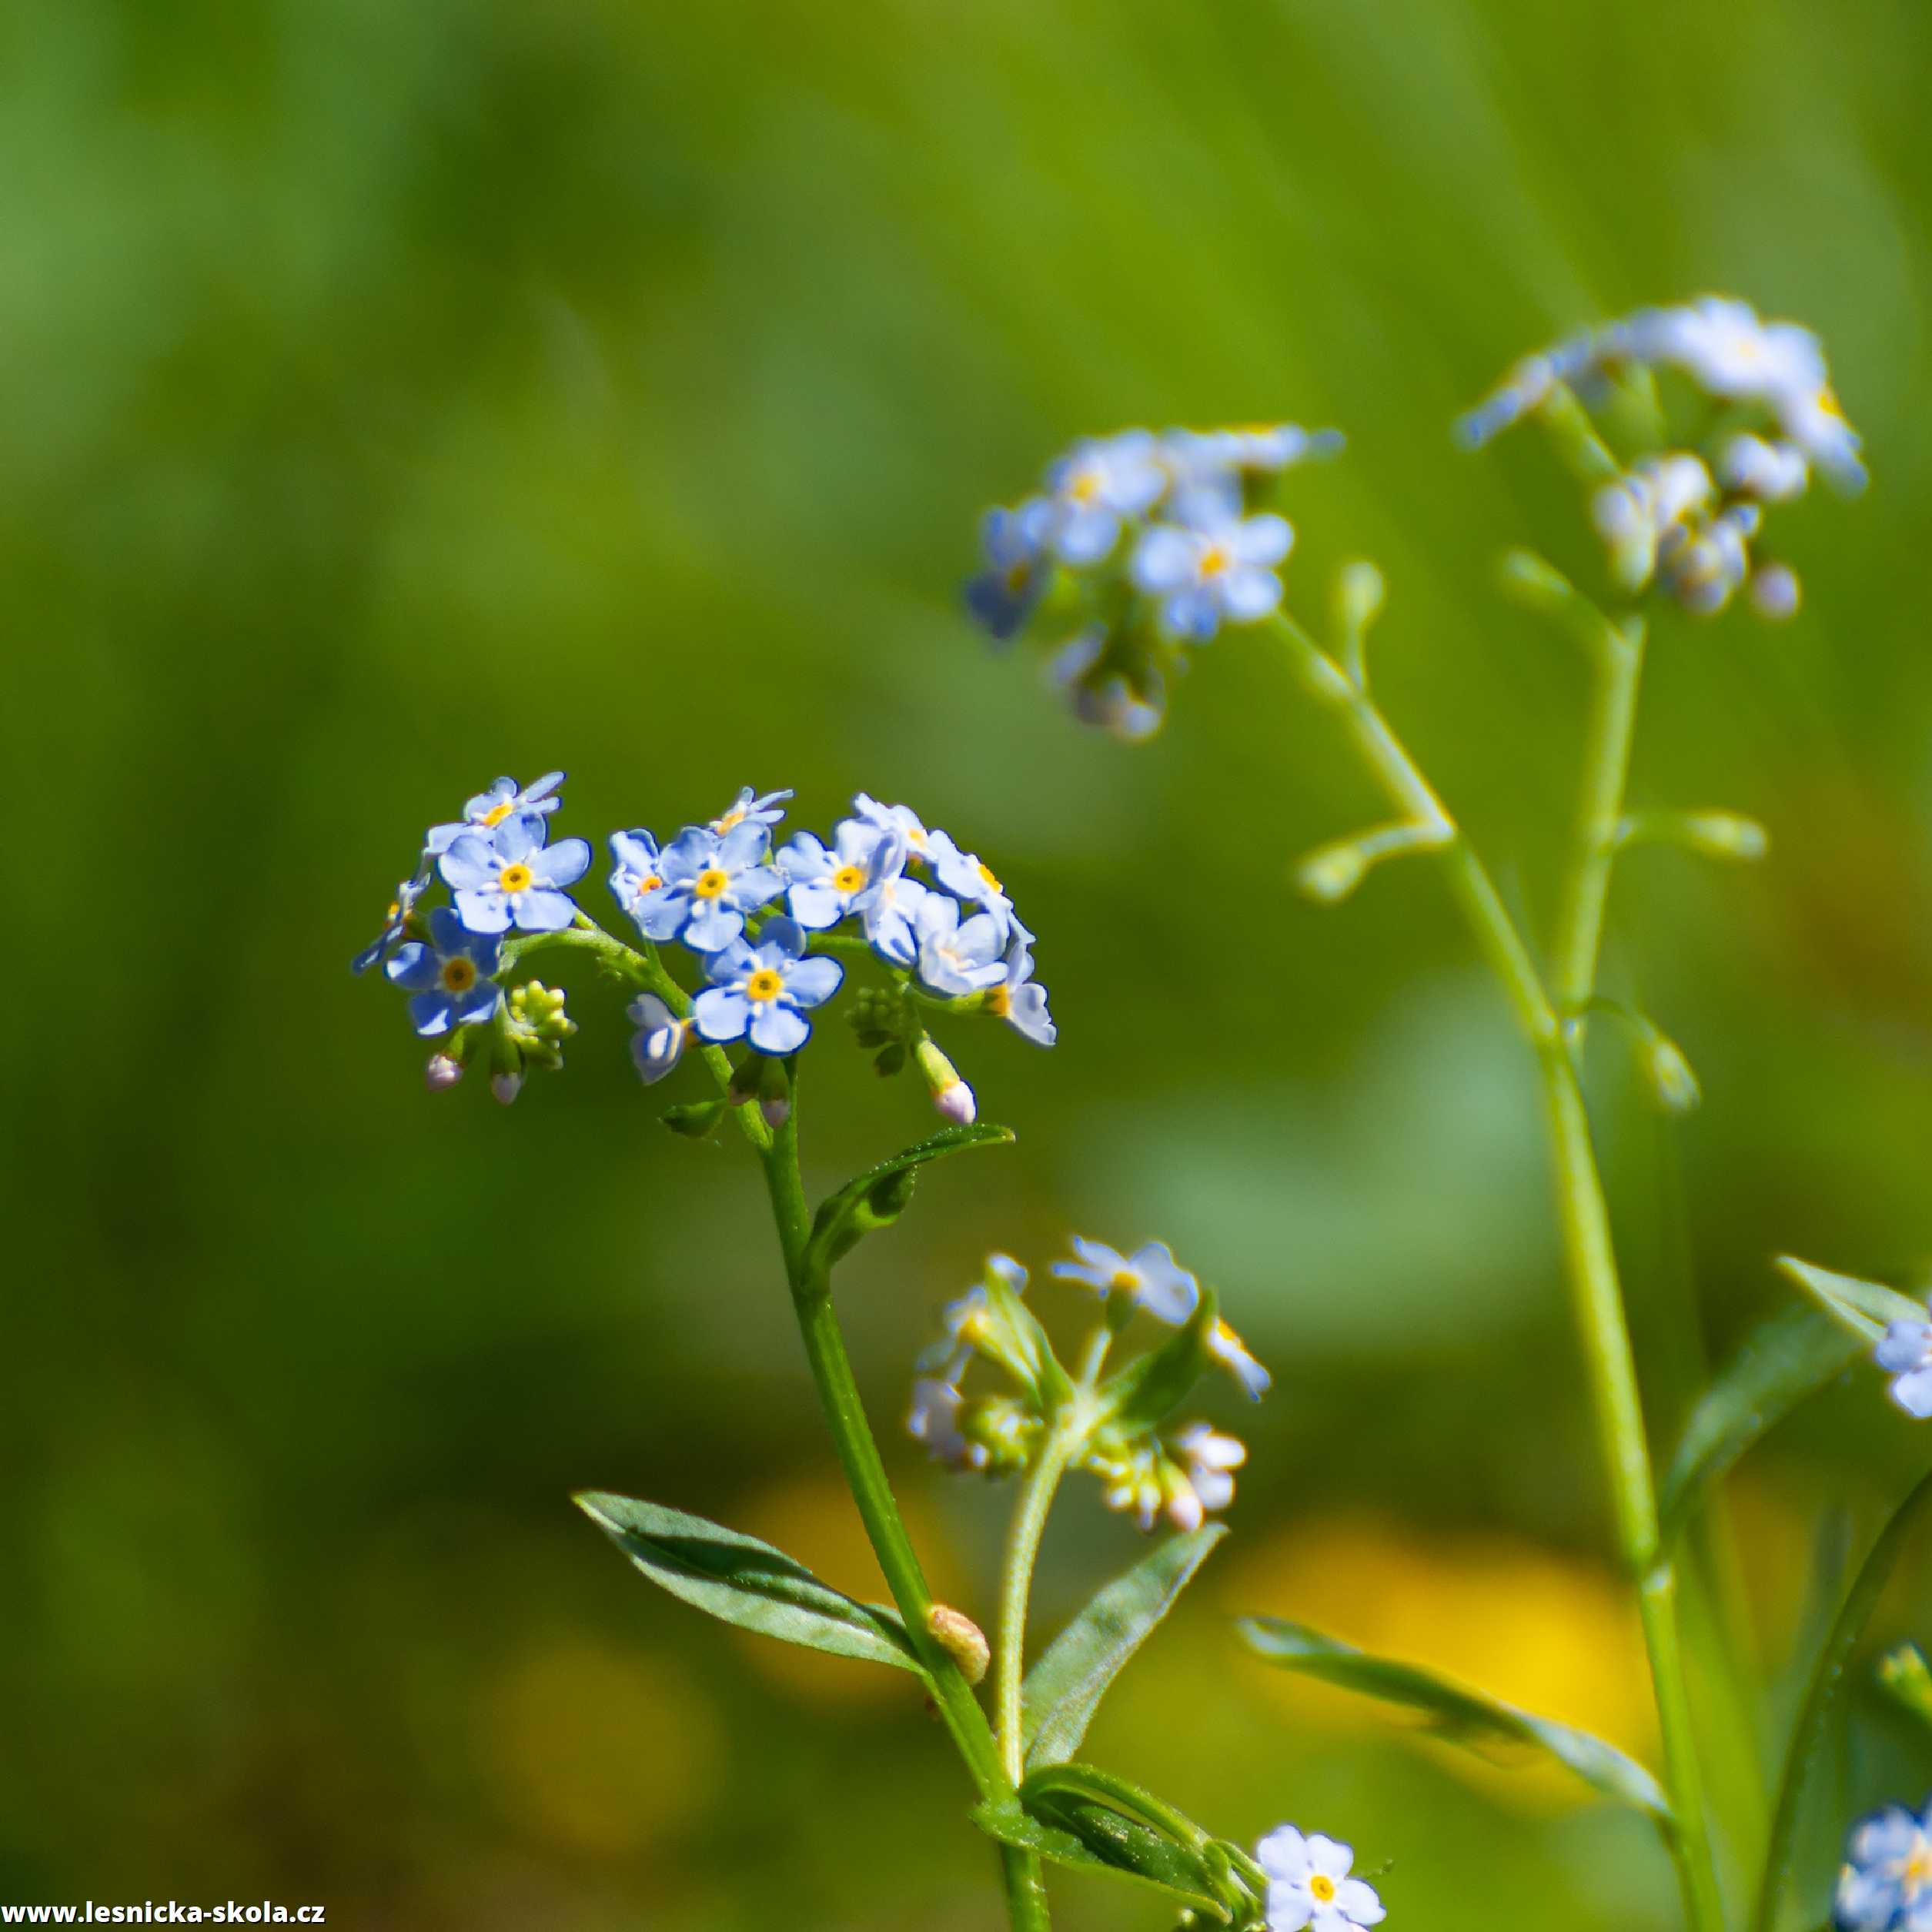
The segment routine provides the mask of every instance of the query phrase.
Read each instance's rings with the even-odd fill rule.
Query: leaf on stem
[[[1188,1395],[1211,1359],[1207,1348],[1218,1319],[1218,1297],[1212,1288],[1202,1285],[1195,1309],[1186,1322],[1156,1349],[1137,1358],[1101,1384],[1098,1392],[1100,1418],[1115,1421],[1126,1430],[1151,1426],[1165,1418]]]
[[[1225,1525],[1212,1522],[1162,1542],[1098,1593],[1048,1646],[1028,1673],[1022,1690],[1022,1738],[1029,1768],[1063,1763],[1077,1750],[1106,1690],[1169,1609],[1226,1531]]]
[[[1575,1728],[1531,1714],[1419,1665],[1372,1656],[1306,1626],[1266,1616],[1241,1619],[1239,1633],[1256,1653],[1275,1664],[1419,1713],[1435,1735],[1479,1751],[1485,1746],[1526,1745],[1552,1756],[1601,1793],[1669,1823],[1668,1799],[1650,1772],[1606,1741]]]
[[[996,1840],[1074,1869],[1105,1873],[1152,1887],[1219,1924],[1228,1924],[1233,1916],[1222,1900],[1202,1859],[1141,1820],[1086,1796],[1054,1790],[1042,1792],[1027,1804],[1017,1797],[986,1800],[970,1814],[979,1829]]]
[[[892,1665],[924,1677],[927,1674],[901,1619],[891,1609],[860,1603],[820,1581],[796,1561],[758,1539],[669,1507],[600,1492],[583,1492],[573,1499],[647,1577],[674,1596],[728,1623],[831,1654]]]
[[[971,1148],[1007,1143],[1015,1138],[1011,1129],[990,1122],[951,1127],[881,1162],[827,1197],[815,1214],[807,1249],[810,1264],[827,1271],[867,1234],[896,1222],[908,1202],[919,1169],[931,1162]]]
[[[1922,1322],[1926,1319],[1926,1305],[1879,1284],[1827,1270],[1787,1255],[1778,1258],[1777,1265],[1847,1329],[1869,1344],[1876,1342],[1891,1321],[1901,1320]]]
[[[1706,1486],[1731,1468],[1750,1447],[1799,1403],[1842,1372],[1869,1344],[1823,1309],[1802,1305],[1787,1310],[1753,1333],[1716,1378],[1690,1417],[1660,1493],[1660,1513],[1666,1542],[1681,1533]]]

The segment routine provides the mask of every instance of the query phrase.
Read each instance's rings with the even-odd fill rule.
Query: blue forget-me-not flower
[[[706,971],[712,983],[694,1002],[693,1016],[698,1033],[707,1040],[721,1043],[745,1038],[758,1052],[774,1055],[790,1054],[804,1045],[812,1030],[805,1011],[830,998],[844,980],[844,968],[834,959],[804,954],[807,935],[794,919],[779,914],[767,922],[755,946],[735,938],[707,961]]]
[[[501,943],[495,934],[470,930],[450,908],[438,906],[429,914],[430,942],[412,941],[402,946],[385,968],[389,978],[413,995],[408,1004],[411,1021],[419,1035],[433,1038],[492,1018],[503,995],[493,978],[498,968]]]
[[[577,909],[564,888],[575,883],[587,869],[591,855],[589,843],[579,837],[564,840],[551,847],[543,844],[543,824],[540,817],[516,816],[504,819],[488,833],[463,831],[441,855],[438,864],[464,924],[476,933],[501,933],[513,925],[533,932],[557,931],[571,924]]]

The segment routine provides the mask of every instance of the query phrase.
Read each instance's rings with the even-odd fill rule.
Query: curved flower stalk
[[[1817,337],[1791,323],[1763,322],[1745,303],[1709,298],[1590,329],[1523,360],[1457,428],[1472,448],[1528,419],[1541,424],[1583,488],[1585,513],[1604,543],[1607,598],[1596,601],[1536,556],[1516,552],[1503,573],[1510,593],[1556,620],[1589,653],[1596,680],[1577,817],[1556,924],[1542,954],[1512,919],[1490,873],[1371,695],[1365,645],[1385,593],[1372,564],[1346,566],[1335,587],[1332,640],[1325,647],[1285,607],[1272,553],[1245,529],[1262,510],[1250,473],[1222,466],[1208,485],[1220,595],[1210,624],[1183,563],[1201,554],[1192,505],[1171,458],[1169,489],[1118,518],[1134,562],[1070,561],[1053,549],[1054,512],[1034,500],[996,527],[1010,550],[1027,537],[1021,603],[997,630],[1073,628],[1061,661],[1077,666],[1075,713],[1131,738],[1158,723],[1165,687],[1158,674],[1223,620],[1248,623],[1284,650],[1299,684],[1340,724],[1394,811],[1391,821],[1316,849],[1295,871],[1303,889],[1324,902],[1343,899],[1385,860],[1424,854],[1438,862],[1536,1059],[1549,1138],[1558,1221],[1623,1561],[1638,1596],[1666,1757],[1667,1795],[1607,1747],[1442,1683],[1309,1636],[1289,1648],[1368,1691],[1529,1732],[1593,1781],[1650,1809],[1676,1860],[1686,1921],[1694,1932],[1718,1932],[1724,1924],[1678,1615],[1675,1559],[1660,1508],[1604,1193],[1580,1081],[1581,1047],[1590,1015],[1610,1011],[1627,1022],[1660,1105],[1676,1111],[1696,1103],[1696,1080],[1682,1052],[1652,1021],[1602,1000],[1596,984],[1608,896],[1616,857],[1642,843],[1669,842],[1720,859],[1755,858],[1767,844],[1760,827],[1726,811],[1629,810],[1626,791],[1641,670],[1653,612],[1661,605],[1710,620],[1741,598],[1764,618],[1790,617],[1800,600],[1796,576],[1765,548],[1766,528],[1818,473],[1845,491],[1865,483],[1860,440],[1839,408]],[[1694,1424],[1671,1476],[1681,1502],[1720,1454],[1737,1454],[1748,1422],[1739,1389],[1719,1387],[1700,1439]],[[1911,1408],[1932,1381],[1932,1327],[1902,1321],[1879,1346],[1901,1405]],[[1268,572],[1268,586],[1225,595],[1236,577]],[[1743,1377],[1760,1392],[1769,1371],[1759,1359]],[[1803,1362],[1843,1361],[1836,1344]]]
[[[482,1058],[498,1100],[513,1101],[530,1068],[557,1068],[576,1028],[561,991],[527,975],[537,954],[585,953],[630,992],[630,1057],[647,1088],[699,1065],[710,1093],[665,1111],[678,1133],[708,1136],[730,1118],[760,1166],[801,1336],[842,1467],[894,1599],[891,1609],[854,1602],[765,1544],[665,1506],[597,1494],[578,1500],[639,1568],[664,1589],[724,1619],[788,1641],[912,1672],[924,1682],[974,1786],[974,1820],[998,1844],[1011,1924],[1021,1932],[1048,1926],[1043,1860],[1135,1880],[1219,1926],[1365,1927],[1381,1910],[1330,1840],[1310,1839],[1298,1866],[1278,1833],[1256,1860],[1134,1786],[1070,1759],[1103,1692],[1225,1532],[1205,1519],[1230,1503],[1243,1446],[1205,1421],[1175,1426],[1172,1414],[1205,1371],[1223,1371],[1258,1397],[1269,1379],[1197,1281],[1156,1243],[1128,1255],[1084,1241],[1058,1271],[1099,1295],[1102,1315],[1075,1372],[1065,1368],[1023,1299],[1024,1271],[995,1255],[981,1284],[946,1311],[944,1338],[922,1362],[909,1426],[944,1462],[1022,1479],[1001,1592],[997,1651],[965,1613],[934,1601],[893,1495],[853,1376],[832,1297],[832,1269],[857,1242],[899,1217],[921,1168],[958,1150],[1011,1139],[1004,1128],[977,1125],[974,1095],[928,1028],[997,1018],[1038,1046],[1055,1041],[1046,994],[1033,976],[1033,938],[992,867],[947,833],[862,794],[827,837],[803,831],[774,849],[788,793],[741,792],[728,810],[663,842],[643,827],[612,834],[610,891],[639,934],[633,946],[597,925],[570,895],[590,863],[586,841],[549,837],[562,775],[526,787],[502,777],[423,837],[416,866],[356,969],[384,961],[418,1035],[437,1042],[426,1078],[440,1091]],[[811,1207],[798,1162],[797,1070],[826,1011],[842,993],[857,1040],[884,1075],[915,1066],[947,1127]],[[1071,1468],[1095,1474],[1110,1506],[1178,1532],[1105,1589],[1024,1676],[1030,1578],[1055,1487]],[[1138,1309],[1157,1340],[1105,1373]],[[974,1362],[999,1370],[1008,1389],[961,1393]],[[992,1720],[974,1693],[991,1666],[995,1676]]]

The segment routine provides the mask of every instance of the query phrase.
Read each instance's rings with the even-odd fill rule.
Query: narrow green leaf
[[[1748,1449],[1799,1403],[1842,1372],[1867,1345],[1843,1322],[1820,1308],[1800,1305],[1787,1309],[1754,1332],[1720,1374],[1693,1412],[1660,1489],[1660,1507],[1664,1536],[1670,1540],[1681,1532],[1704,1488],[1731,1468]]]
[[[1055,1792],[1041,1795],[1038,1813],[1023,1807],[1016,1798],[984,1801],[970,1814],[974,1824],[993,1838],[1078,1870],[1108,1874],[1148,1886],[1222,1924],[1228,1924],[1232,1915],[1218,1897],[1202,1860],[1142,1823],[1101,1803]]]
[[[1847,1329],[1868,1344],[1874,1343],[1893,1320],[1924,1322],[1927,1319],[1926,1304],[1878,1284],[1823,1269],[1789,1256],[1779,1257],[1777,1265]]]
[[[807,1248],[808,1264],[827,1271],[865,1235],[895,1222],[908,1202],[919,1169],[930,1162],[965,1149],[1011,1142],[1014,1138],[1011,1130],[991,1122],[951,1127],[874,1166],[825,1199],[816,1212]]]
[[[1158,1348],[1135,1359],[1101,1383],[1098,1392],[1100,1414],[1128,1429],[1152,1426],[1163,1419],[1186,1398],[1210,1360],[1206,1347],[1218,1315],[1216,1292],[1203,1285],[1195,1309],[1187,1322]]]
[[[597,1492],[585,1492],[573,1499],[647,1576],[671,1594],[727,1623],[830,1654],[890,1664],[924,1676],[924,1668],[896,1611],[858,1603],[820,1581],[791,1557],[758,1539],[663,1506]]]
[[[1855,1578],[1819,1654],[1790,1741],[1753,1922],[1759,1932],[1771,1932],[1780,1903],[1791,1894],[1797,1834],[1803,1798],[1814,1770],[1826,1753],[1829,1733],[1847,1667],[1906,1541],[1932,1503],[1932,1476],[1921,1480],[1884,1526]]]
[[[1526,1744],[1551,1755],[1598,1790],[1667,1823],[1670,1816],[1666,1796],[1649,1771],[1608,1743],[1581,1730],[1522,1710],[1420,1666],[1373,1656],[1304,1626],[1267,1617],[1242,1619],[1238,1628],[1249,1646],[1272,1663],[1420,1713],[1435,1733],[1472,1749],[1496,1744]]]
[[[1162,1619],[1226,1531],[1224,1523],[1211,1523],[1163,1541],[1098,1592],[1057,1637],[1030,1669],[1023,1686],[1023,1737],[1029,1767],[1065,1763],[1078,1750],[1100,1701],[1115,1677]]]

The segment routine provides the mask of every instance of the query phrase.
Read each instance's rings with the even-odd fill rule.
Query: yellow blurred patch
[[[620,1856],[672,1832],[710,1807],[722,1776],[724,1750],[718,1720],[709,1702],[666,1662],[632,1651],[603,1649],[573,1636],[563,1636],[516,1660],[498,1678],[478,1707],[483,1752],[506,1813],[526,1837],[568,1852]]]
[[[733,1526],[771,1543],[808,1567],[820,1579],[864,1602],[890,1604],[890,1595],[854,1506],[838,1471],[831,1469],[801,1473],[770,1484],[734,1505]],[[901,1670],[831,1656],[747,1633],[733,1633],[743,1654],[764,1679],[805,1702],[831,1706],[885,1705],[922,1698],[918,1680]],[[944,1556],[943,1529],[916,1499],[901,1495],[900,1507],[936,1598],[971,1612],[959,1599],[958,1573]]]
[[[1222,1582],[1226,1604],[1309,1624],[1369,1651],[1429,1666],[1536,1714],[1575,1723],[1653,1763],[1653,1723],[1636,1613],[1606,1568],[1501,1535],[1432,1541],[1387,1523],[1355,1519],[1303,1523],[1230,1566]],[[1373,1700],[1272,1668],[1255,1659],[1245,1666],[1247,1679],[1302,1724],[1357,1731],[1414,1723]],[[1536,1811],[1565,1808],[1589,1795],[1572,1775],[1533,1753],[1511,1754],[1495,1766],[1459,1748],[1440,1753],[1444,1761],[1494,1797]]]

